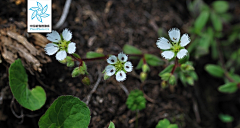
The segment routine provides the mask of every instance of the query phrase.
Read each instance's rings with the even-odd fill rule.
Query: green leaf
[[[220,114],[218,115],[221,121],[225,123],[228,123],[233,122],[234,118],[232,116],[225,114]]]
[[[123,48],[123,52],[126,54],[142,54],[141,50],[140,50],[137,48],[133,46],[126,44],[125,44]]]
[[[140,59],[140,60],[137,66],[136,65],[136,69],[141,69],[143,65],[143,59]]]
[[[90,111],[89,109],[84,102],[80,101],[79,98],[71,96],[61,96],[57,98],[48,109],[45,114],[41,117],[38,123],[39,127],[42,128],[46,128],[51,127],[55,124],[56,124],[55,127],[58,128],[88,128],[88,126],[90,122]]]
[[[113,122],[111,121],[108,128],[115,128],[115,126]]]
[[[105,55],[101,53],[90,51],[88,53],[87,51],[86,58],[91,58],[104,57]]]
[[[213,4],[213,9],[218,13],[224,13],[228,10],[229,6],[228,2],[226,1],[217,1],[213,2],[212,6]]]
[[[15,98],[19,103],[19,104],[28,109],[33,111],[36,110],[40,109],[45,103],[46,99],[46,94],[43,88],[39,86],[37,86],[31,90],[28,87],[28,77],[26,72],[24,68],[20,59],[18,59],[13,63],[12,63],[9,69],[9,84],[12,92]]]
[[[174,64],[172,64],[170,65],[160,72],[159,75],[160,76],[166,73],[170,73],[174,66]]]
[[[224,77],[224,71],[220,66],[211,64],[207,64],[205,67],[205,70],[210,74],[215,77],[219,77],[220,78]]]
[[[218,89],[219,91],[225,93],[233,93],[237,91],[238,87],[237,88],[237,83],[227,83],[223,85],[221,85]]]
[[[159,66],[164,64],[164,61],[158,57],[154,55],[150,54],[144,54],[144,56],[146,60],[147,63],[152,66]]]
[[[186,63],[189,59],[190,55],[189,57],[189,53],[186,54],[188,55],[183,58],[178,60],[179,63],[182,64]]]
[[[73,56],[79,59],[81,59],[81,57],[77,54],[75,53],[71,55],[73,55]]]
[[[207,10],[202,11],[201,13],[196,20],[194,24],[195,31],[196,33],[200,33],[203,28],[206,24],[208,20],[209,15],[209,11]]]
[[[222,31],[222,24],[221,19],[217,16],[219,15],[216,15],[213,11],[210,16],[210,18],[212,22],[213,26],[216,31]]]
[[[178,125],[176,124],[171,124],[166,128],[178,128]]]
[[[170,126],[170,121],[169,120],[165,118],[165,119],[159,121],[156,127],[157,128],[168,128],[169,124]]]

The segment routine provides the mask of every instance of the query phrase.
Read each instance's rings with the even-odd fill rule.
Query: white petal
[[[177,58],[180,59],[184,58],[183,57],[187,55],[188,51],[185,49],[181,49],[177,54]]]
[[[128,61],[128,63],[127,61],[124,65],[124,69],[128,72],[131,72],[133,68],[132,63]]]
[[[65,50],[63,50],[59,51],[56,55],[56,59],[60,61],[60,60],[64,60],[66,58],[67,54]]]
[[[190,43],[191,39],[190,38],[188,35],[189,34],[183,34],[180,41],[180,45],[183,47]]]
[[[118,59],[122,62],[126,62],[128,58],[127,55],[121,52],[121,53],[118,54]]]
[[[166,59],[168,59],[168,60],[173,58],[174,56],[174,52],[170,51],[165,51],[160,54]]]
[[[53,30],[52,33],[50,33],[46,35],[48,40],[54,42],[58,42],[62,39],[61,38],[58,32]]]
[[[46,54],[48,55],[52,55],[56,53],[59,49],[58,45],[57,45],[53,43],[48,43],[45,48]]]
[[[104,69],[106,70],[106,74],[109,76],[111,76],[115,74],[116,70],[116,69],[113,65],[109,65]]]
[[[70,41],[72,37],[72,33],[67,29],[64,29],[62,33],[63,39],[67,41]]]
[[[108,63],[111,64],[115,64],[117,61],[117,57],[113,55],[111,55],[107,60]]]
[[[180,38],[180,30],[177,28],[173,28],[168,31],[168,32],[170,39],[174,42],[178,42]]]
[[[158,48],[165,50],[170,49],[172,46],[168,40],[166,38],[162,37],[158,39],[156,44]]]
[[[76,44],[73,42],[72,42],[68,44],[68,52],[69,54],[73,54],[76,50]]]
[[[126,78],[126,73],[125,72],[121,70],[122,71],[118,71],[116,75],[116,80],[119,82],[124,81]]]

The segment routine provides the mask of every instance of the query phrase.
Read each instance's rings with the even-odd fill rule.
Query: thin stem
[[[175,62],[175,64],[171,72],[172,75],[174,73],[176,69],[179,64],[178,63],[178,59],[176,57],[174,64]]]
[[[137,109],[136,114],[135,127],[136,128],[138,128],[138,113],[139,111]]]

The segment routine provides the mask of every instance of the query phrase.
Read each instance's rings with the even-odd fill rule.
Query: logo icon
[[[50,16],[50,14],[46,14],[47,8],[48,10],[48,6],[47,4],[44,8],[41,3],[37,2],[37,6],[39,7],[32,7],[28,10],[32,10],[33,12],[31,16],[31,20],[35,19],[33,18],[38,18],[36,19],[40,22],[42,22],[42,18],[46,18],[46,17]]]

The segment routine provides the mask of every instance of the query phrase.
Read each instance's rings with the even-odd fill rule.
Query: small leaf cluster
[[[140,90],[133,90],[133,92],[132,90],[128,96],[126,103],[127,107],[131,110],[133,111],[137,110],[141,110],[145,108],[146,106],[146,100],[142,91]]]
[[[165,119],[159,121],[156,127],[157,128],[178,128],[178,125],[176,124],[170,124],[170,121],[169,120],[165,118]]]
[[[140,74],[140,80],[143,82],[147,79],[148,73],[150,70],[149,64],[151,66],[160,66],[164,64],[164,61],[160,58],[159,57],[152,54],[147,54],[141,53],[143,52],[139,49],[133,46],[126,44],[123,48],[123,52],[127,54],[132,54],[141,56],[141,58],[136,67],[136,69],[142,69],[142,72]],[[133,59],[139,59],[136,57],[129,57]]]
[[[227,72],[227,71],[225,72],[223,68],[222,70],[222,67],[218,65],[211,64],[207,64],[205,67],[205,70],[211,75],[218,78],[223,78],[225,80],[225,84],[224,84],[220,86],[219,86],[218,90],[223,93],[233,93],[237,91],[238,89],[239,84],[240,86],[240,76],[234,73],[232,72],[234,71]]]

